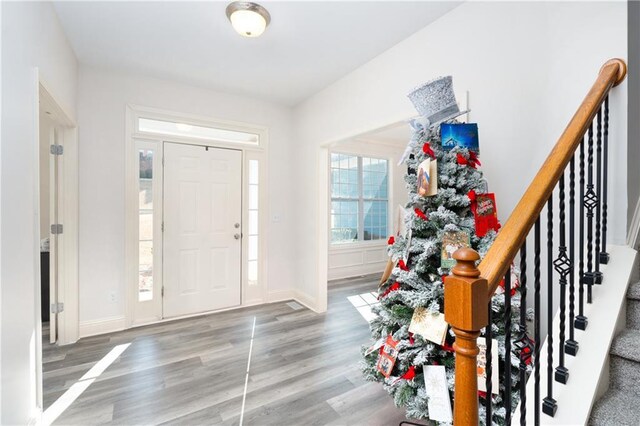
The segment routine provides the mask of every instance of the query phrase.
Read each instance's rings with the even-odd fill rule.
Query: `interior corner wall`
[[[326,210],[324,202],[307,189],[318,186],[317,155],[324,144],[400,121],[416,114],[406,95],[415,86],[440,75],[453,75],[456,92],[470,91],[470,120],[479,123],[481,154],[484,171],[492,191],[497,193],[499,217],[504,221],[508,216],[591,86],[602,64],[611,57],[627,57],[627,15],[625,2],[576,3],[526,2],[466,2],[439,19],[299,105],[294,110],[296,151],[297,201],[311,208],[298,224],[298,235],[314,235],[320,223],[318,215]],[[626,219],[626,188],[618,184],[626,180],[626,126],[617,124],[626,123],[626,82],[612,96],[610,140],[616,142],[611,151],[612,176],[609,196],[610,242],[623,242]],[[316,279],[320,254],[314,239],[299,239],[298,244],[298,291],[313,298],[324,286]]]
[[[35,368],[36,362],[35,348],[37,332],[36,318],[40,308],[36,304],[36,289],[39,285],[39,225],[37,221],[38,203],[38,74],[65,110],[75,116],[76,107],[77,61],[50,2],[3,2],[1,27],[2,39],[2,84],[1,105],[2,119],[0,159],[1,163],[0,190],[2,197],[0,201],[1,263],[1,339],[2,361],[0,368],[2,379],[1,424],[29,424],[37,417]]]
[[[640,214],[640,210],[636,213],[636,209],[640,200],[640,167],[637,166],[640,159],[640,24],[640,1],[628,1],[628,89],[629,94],[628,115],[628,144],[627,167],[628,175],[627,180],[628,184],[628,203],[627,226],[631,224],[632,219],[635,214]]]
[[[265,258],[267,269],[267,295],[293,294],[294,276],[292,267],[295,242],[292,223],[299,214],[299,205],[295,206],[290,188],[294,180],[290,165],[293,161],[291,131],[291,109],[245,97],[225,94],[201,88],[153,78],[125,74],[81,65],[80,69],[78,91],[78,118],[80,149],[79,185],[80,247],[79,287],[80,324],[124,319],[126,298],[125,263],[125,174],[126,108],[127,104],[156,108],[180,113],[267,126],[269,130],[268,158],[269,162],[269,194],[268,229],[261,230],[267,239]]]

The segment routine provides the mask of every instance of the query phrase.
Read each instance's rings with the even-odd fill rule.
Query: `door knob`
[[[235,235],[234,233],[234,237],[236,240],[240,239],[241,235],[237,233]]]
[[[240,227],[240,223],[235,223],[234,226],[236,229]]]

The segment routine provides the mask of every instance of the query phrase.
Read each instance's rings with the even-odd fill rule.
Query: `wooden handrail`
[[[501,230],[479,266],[475,266],[479,256],[474,250],[467,248],[456,251],[453,256],[457,263],[452,272],[445,280],[445,318],[457,337],[453,347],[456,353],[455,370],[454,425],[478,425],[478,406],[476,366],[478,350],[477,340],[481,329],[488,325],[488,303],[521,247],[556,185],[609,92],[611,88],[621,83],[626,75],[626,63],[620,59],[611,59],[603,65],[595,82],[539,171]]]
[[[516,255],[548,199],[551,195],[556,184],[574,154],[590,124],[596,115],[602,103],[608,94],[611,88],[621,83],[626,76],[627,68],[624,60],[615,58],[608,61],[603,65],[595,82],[539,171],[504,225],[479,266],[481,276],[487,280],[489,295],[493,294],[510,266],[512,260]]]

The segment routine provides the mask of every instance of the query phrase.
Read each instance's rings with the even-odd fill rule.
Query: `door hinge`
[[[162,222],[161,225],[161,232],[164,232],[164,222]]]
[[[51,227],[51,234],[55,235],[64,233],[63,232],[63,225],[61,224],[52,224]]]
[[[55,145],[55,144],[50,146],[50,153],[53,155],[63,155],[64,149],[65,148],[61,145]]]
[[[161,296],[164,297],[164,285],[161,289]]]
[[[64,303],[52,303],[51,306],[51,313],[54,314],[60,313],[64,311]]]

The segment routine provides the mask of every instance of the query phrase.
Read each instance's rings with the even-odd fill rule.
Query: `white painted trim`
[[[246,272],[247,244],[244,238],[242,256],[243,262],[241,307],[267,302],[267,253],[269,206],[268,190],[269,186],[269,173],[268,154],[269,135],[268,128],[264,126],[235,122],[128,104],[125,113],[125,139],[125,263],[125,318],[126,328],[154,323],[163,322],[161,308],[157,315],[136,320],[138,269],[138,198],[136,181],[137,159],[135,148],[136,141],[146,141],[161,145],[165,142],[172,142],[231,149],[243,151],[243,234],[248,235],[248,219],[245,208],[248,198],[246,187],[248,183],[248,160],[253,159],[259,161],[259,201],[260,205],[259,222],[259,269],[258,286],[248,287]],[[260,146],[232,143],[141,133],[135,131],[135,120],[141,116],[152,119],[179,120],[195,124],[256,133],[260,134]],[[207,312],[193,315],[206,315]]]
[[[288,289],[280,290],[268,292],[267,297],[267,303],[272,303],[290,300],[293,300],[295,297],[295,291]]]
[[[294,300],[309,309],[317,313],[322,313],[326,312],[326,306],[323,307],[318,305],[319,304],[310,297],[303,293],[295,289],[293,300]]]
[[[80,322],[80,338],[81,338],[114,332],[126,329],[126,321],[124,316],[118,316],[97,320],[92,320]]]
[[[386,262],[377,262],[373,263],[367,263],[359,265],[335,267],[331,268],[328,273],[328,281],[356,277],[373,274],[378,274],[385,269]]]
[[[554,397],[559,404],[555,417],[541,416],[542,424],[557,425],[579,425],[587,424],[592,406],[596,399],[600,381],[607,380],[607,363],[610,346],[619,326],[619,314],[626,304],[626,292],[635,265],[637,252],[626,246],[607,245],[607,249],[611,256],[610,262],[606,265],[601,266],[603,274],[603,285],[593,286],[593,304],[585,304],[585,314],[588,318],[588,325],[585,331],[575,330],[579,348],[578,357],[565,356],[565,365],[571,373],[567,385],[554,384]],[[533,398],[527,398],[527,424],[534,424]],[[559,342],[559,328],[560,320],[558,311],[553,322],[554,342]],[[527,395],[533,395],[535,384],[533,379],[527,382]],[[540,371],[545,372],[547,367],[546,356],[542,356],[540,364]],[[547,375],[541,374],[540,389],[546,389]],[[519,406],[514,412],[512,424],[519,424]],[[547,354],[547,343],[546,338],[540,350],[541,354]],[[556,353],[553,360],[557,362]]]
[[[52,112],[50,117],[60,132],[60,142],[65,147],[60,166],[59,210],[58,221],[64,225],[64,232],[60,235],[58,244],[59,268],[58,274],[59,280],[57,302],[64,303],[64,311],[58,315],[58,335],[57,344],[62,345],[71,344],[77,341],[79,337],[79,226],[79,151],[78,128],[72,116],[62,107],[45,81],[39,77],[38,95],[40,105]]]
[[[630,224],[627,236],[627,242],[626,242],[628,246],[635,249],[639,247],[640,243],[640,198],[639,198]]]

